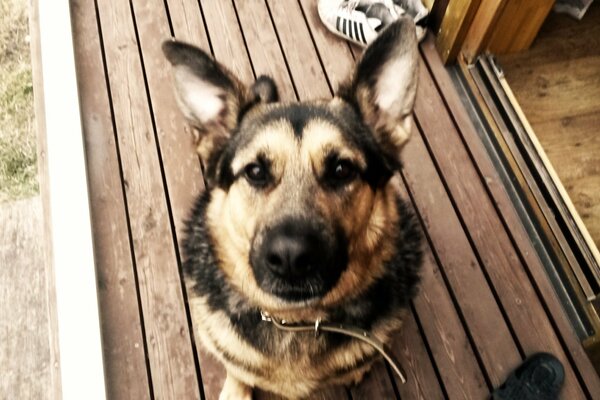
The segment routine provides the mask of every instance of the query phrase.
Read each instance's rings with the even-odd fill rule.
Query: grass
[[[33,93],[29,44],[28,5],[28,0],[0,0],[0,202],[29,197],[38,192],[36,160],[36,138],[33,114]]]

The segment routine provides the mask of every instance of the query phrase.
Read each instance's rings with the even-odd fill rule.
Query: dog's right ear
[[[163,42],[162,48],[166,57],[173,67],[173,75],[177,102],[186,119],[197,129],[196,143],[198,153],[207,165],[223,147],[231,135],[232,130],[236,127],[240,112],[247,102],[247,91],[243,84],[231,74],[228,70],[199,48],[179,41],[171,40]]]
[[[356,67],[350,84],[340,88],[339,96],[357,106],[363,119],[372,129],[376,139],[387,159],[398,166],[400,162],[399,153],[410,136],[412,121],[412,110],[414,105],[417,87],[417,69],[419,62],[418,44],[413,21],[409,18],[401,17],[382,31],[372,44],[368,46]]]

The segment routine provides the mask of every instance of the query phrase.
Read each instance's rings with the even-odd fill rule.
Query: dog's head
[[[399,153],[409,136],[416,87],[418,56],[414,25],[409,19],[402,19],[387,28],[365,52],[348,84],[343,86],[331,100],[295,103],[279,103],[275,85],[270,78],[260,77],[251,87],[246,87],[227,70],[198,48],[175,41],[164,42],[163,51],[173,67],[177,101],[187,119],[197,130],[196,144],[203,163],[210,199],[206,213],[206,220],[221,268],[236,287],[258,305],[266,309],[277,310],[315,304],[330,305],[344,297],[358,292],[383,273],[382,264],[393,255],[398,218],[395,192],[390,188],[389,179],[400,164]]]

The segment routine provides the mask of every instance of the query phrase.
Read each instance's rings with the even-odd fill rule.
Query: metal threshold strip
[[[592,303],[600,301],[600,255],[527,121],[493,57],[487,55],[479,58],[474,65],[455,67],[451,72],[456,85],[486,148],[543,263],[558,296],[578,335],[587,348],[597,348],[600,344],[600,320]]]

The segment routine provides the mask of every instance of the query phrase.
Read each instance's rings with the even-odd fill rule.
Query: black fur
[[[165,41],[162,46],[162,50],[166,57],[173,66],[185,65],[199,77],[217,87],[223,88],[234,93],[235,86],[230,77],[225,74],[219,64],[209,55],[200,49],[190,44],[176,41]]]

